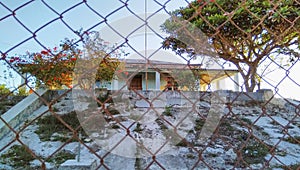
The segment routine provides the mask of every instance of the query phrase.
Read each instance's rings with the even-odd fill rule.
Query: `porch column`
[[[159,92],[160,88],[160,83],[161,85],[160,80],[160,73],[159,72],[155,72],[155,80],[156,90],[158,90]]]
[[[27,73],[23,73],[21,79],[21,84],[23,84],[27,82],[26,78],[27,80]]]
[[[234,75],[234,82],[235,80],[234,85],[234,89],[235,91],[239,91],[239,74],[238,73]]]
[[[111,86],[111,90],[119,90],[118,84],[118,80],[113,79]]]

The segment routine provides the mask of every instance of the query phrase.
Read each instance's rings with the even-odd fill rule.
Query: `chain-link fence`
[[[1,54],[0,119],[0,169],[300,169],[300,123],[299,102],[300,80],[297,75],[299,70],[300,0],[263,0],[259,1],[247,0],[238,1],[206,0],[189,1],[179,0],[158,1],[154,0],[136,1],[132,0],[98,1],[19,1],[0,1],[0,50]]]

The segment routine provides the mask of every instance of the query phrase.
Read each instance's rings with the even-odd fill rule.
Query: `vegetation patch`
[[[194,127],[195,131],[200,131],[204,125],[205,124],[205,120],[203,119],[196,119],[195,122],[195,126]]]
[[[165,109],[162,114],[166,116],[172,116],[172,107],[174,106],[165,106]]]
[[[285,170],[299,170],[300,164],[296,164],[294,165],[278,167],[281,168]]]
[[[37,130],[34,132],[39,135],[41,141],[60,141],[65,142],[71,138],[73,134],[71,130],[66,127],[56,116],[52,115],[47,115],[38,120],[37,123],[39,125]],[[59,117],[71,127],[71,128],[75,130],[80,124],[79,120],[78,120],[76,112],[70,112],[70,113],[62,115],[56,115]],[[79,130],[82,134],[84,138],[87,136],[84,131],[82,127],[81,127],[76,131],[79,132]],[[76,139],[72,139],[71,143],[72,142],[78,141]],[[60,135],[56,135],[54,134],[62,134]],[[54,135],[55,135],[56,136],[52,137]]]
[[[246,125],[244,124],[251,125],[252,123],[252,121],[250,119],[246,118],[241,118],[240,121],[241,125]]]
[[[120,126],[116,124],[114,124],[110,127],[113,129],[120,129]]]
[[[189,159],[196,159],[196,156],[193,154],[190,153],[185,156]]]
[[[296,144],[300,145],[300,136],[296,136],[292,137],[289,136],[288,138],[284,138],[284,141],[294,144]]]
[[[5,153],[1,155],[0,160],[0,161],[2,164],[6,164],[11,166],[17,169],[21,168],[25,169],[30,167],[30,162],[34,160],[35,158],[28,152],[27,151],[25,146],[21,145],[14,145]]]
[[[49,162],[55,164],[55,166],[59,166],[60,165],[66,161],[71,159],[75,159],[76,155],[69,152],[62,150],[64,151],[59,152],[53,156],[47,159],[46,158],[46,162]]]
[[[0,163],[3,164],[5,164],[11,166],[16,169],[36,169],[32,167],[31,168],[30,163],[36,159],[36,158],[31,155],[26,149],[25,146],[21,145],[14,145],[5,153],[1,155],[0,159]],[[55,164],[57,167],[63,163],[67,160],[71,159],[75,159],[76,155],[69,152],[62,150],[64,151],[59,152],[53,156],[49,158],[42,158],[47,162],[49,162]]]
[[[138,122],[135,129],[132,131],[138,132],[136,133],[140,133],[144,130],[141,128],[141,124]]]
[[[168,128],[164,123],[162,119],[158,118],[154,121],[160,126],[161,131],[162,129],[163,131],[168,129]]]
[[[98,102],[97,100],[97,103],[100,108],[102,102],[102,104],[105,103],[111,103],[112,105],[113,101],[112,98],[109,92],[105,91],[104,91],[102,92],[101,92],[97,98]]]
[[[251,138],[248,142],[248,143],[242,150],[242,156],[244,161],[248,163],[246,164],[256,164],[263,163],[264,159],[265,156],[269,153],[269,149],[268,148],[264,143],[257,141],[253,138]]]
[[[232,132],[233,131],[236,129],[232,126],[233,122],[228,119],[225,119],[221,120],[221,121],[219,126],[224,128],[221,129]]]

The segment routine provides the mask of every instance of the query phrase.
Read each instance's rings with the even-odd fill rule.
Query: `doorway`
[[[135,75],[131,81],[129,90],[134,90],[132,89],[137,90],[142,90],[142,75]]]

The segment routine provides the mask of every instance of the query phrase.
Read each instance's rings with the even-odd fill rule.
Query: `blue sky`
[[[42,50],[43,48],[39,43],[43,45],[47,48],[52,48],[59,45],[64,38],[75,39],[79,38],[68,26],[72,28],[75,31],[82,29],[87,30],[91,29],[97,31],[103,30],[109,24],[117,23],[118,25],[125,24],[120,26],[125,31],[129,26],[126,22],[120,23],[125,18],[133,19],[135,14],[142,14],[146,12],[150,15],[153,13],[167,14],[166,10],[171,11],[181,6],[186,6],[187,2],[180,0],[174,0],[167,3],[165,9],[163,9],[161,5],[153,1],[146,0],[147,8],[145,8],[145,0],[131,0],[127,2],[127,6],[125,6],[124,2],[116,0],[88,0],[86,4],[79,0],[66,0],[62,1],[52,0],[46,0],[44,4],[41,0],[31,1],[22,1],[2,0],[0,6],[0,51],[3,53],[7,53],[8,56],[21,55],[27,51],[34,52]],[[3,74],[0,78],[0,84],[5,82],[12,86],[16,86],[20,82],[18,76],[16,81],[3,79]],[[143,48],[145,45],[139,46],[145,41],[138,38],[139,40],[132,39],[131,45],[135,48]],[[106,41],[112,42],[112,36],[102,35]],[[7,68],[1,66],[1,68],[0,73]],[[12,11],[15,11],[15,17],[12,16]],[[36,41],[33,37],[34,32],[36,35]],[[159,1],[159,3],[164,4],[164,1]],[[104,19],[107,19],[106,23],[104,23]],[[58,17],[63,16],[62,20]],[[162,23],[163,19],[159,22]],[[74,6],[74,8],[68,9]],[[136,21],[131,21],[131,23]]]
[[[33,1],[25,5],[29,1],[5,0],[0,0],[0,27],[0,52],[6,53],[10,56],[23,54],[27,51],[34,52],[44,49],[36,41],[37,40],[49,49],[59,45],[62,40],[66,37],[70,39],[74,38],[76,39],[80,38],[62,22],[64,22],[75,31],[80,29],[87,30],[91,28],[96,31],[100,31],[101,36],[107,41],[120,43],[125,40],[120,37],[106,25],[108,24],[125,36],[126,36],[138,27],[144,24],[141,20],[134,16],[136,14],[143,18],[146,11],[149,18],[149,25],[156,31],[163,35],[160,31],[159,26],[168,16],[167,12],[188,4],[185,0],[161,0],[157,1],[151,0],[146,0],[147,4],[145,9],[145,0],[129,0],[126,7],[123,2],[118,0],[87,0],[87,5],[79,0],[45,0],[44,2],[56,11],[50,9],[40,0]],[[279,93],[285,97],[297,98],[300,99],[300,89],[298,84],[300,80],[296,73],[300,72],[299,62],[288,71],[282,70],[271,73],[266,79],[271,84],[276,87],[271,86],[267,83],[263,83],[261,88],[279,89]],[[143,27],[129,37],[129,44],[138,51],[142,53],[147,50],[154,51],[161,46],[162,39],[158,37],[149,29],[147,29],[147,39],[145,39],[145,28]],[[0,75],[0,84],[7,83],[15,87],[20,83],[20,79],[10,80],[3,79],[3,75]],[[148,54],[148,56],[165,60],[171,60],[171,57],[163,57],[159,54]],[[0,74],[7,68],[1,65]],[[36,40],[32,36],[32,32],[36,32]],[[15,17],[9,15],[16,10]],[[17,47],[16,45],[26,40],[28,40]],[[61,14],[63,16],[62,20],[58,18]],[[19,20],[26,28],[16,21]],[[68,11],[65,11],[73,6],[76,6]],[[46,25],[49,21],[53,21],[50,24]],[[165,10],[161,5],[165,4]],[[91,7],[95,12],[88,8]],[[152,16],[153,12],[157,14]],[[106,23],[103,22],[105,17]]]
[[[70,38],[78,38],[59,18],[59,14],[63,13],[63,21],[67,24],[74,30],[78,30],[82,28],[86,30],[90,28],[107,19],[107,23],[111,23],[124,17],[133,16],[132,12],[136,14],[140,14],[145,12],[152,13],[158,11],[166,14],[165,10],[160,10],[162,7],[153,1],[147,1],[147,10],[144,9],[145,5],[143,0],[130,0],[127,7],[121,2],[117,0],[88,0],[87,5],[81,4],[70,10],[64,13],[63,12],[69,8],[77,4],[81,3],[83,2],[78,0],[66,1],[68,0],[62,1],[50,0],[44,1],[56,11],[55,12],[48,8],[41,1],[37,0],[30,3],[22,7],[16,11],[16,18],[22,22],[31,32],[36,32],[37,40],[47,47],[58,45],[60,41],[66,37]],[[32,37],[32,33],[27,30],[18,23],[14,17],[11,16],[1,20],[0,25],[1,30],[0,35],[1,38],[0,43],[0,50],[3,52],[7,52],[10,48],[27,39]],[[31,39],[9,52],[9,54],[19,53],[28,50],[33,50],[34,51],[41,48],[35,41],[34,39]],[[16,9],[21,5],[26,3],[26,1],[20,1],[2,0],[1,3],[8,7],[12,11]],[[181,0],[174,1],[167,3],[166,10],[172,10],[181,5],[186,5],[186,2]],[[0,18],[11,14],[11,12],[0,4]],[[103,23],[92,29],[95,30],[100,30],[107,24]],[[39,30],[38,29],[54,19],[55,21]],[[92,7],[99,15],[95,14],[88,6]],[[114,10],[118,10],[116,12],[112,13]]]

